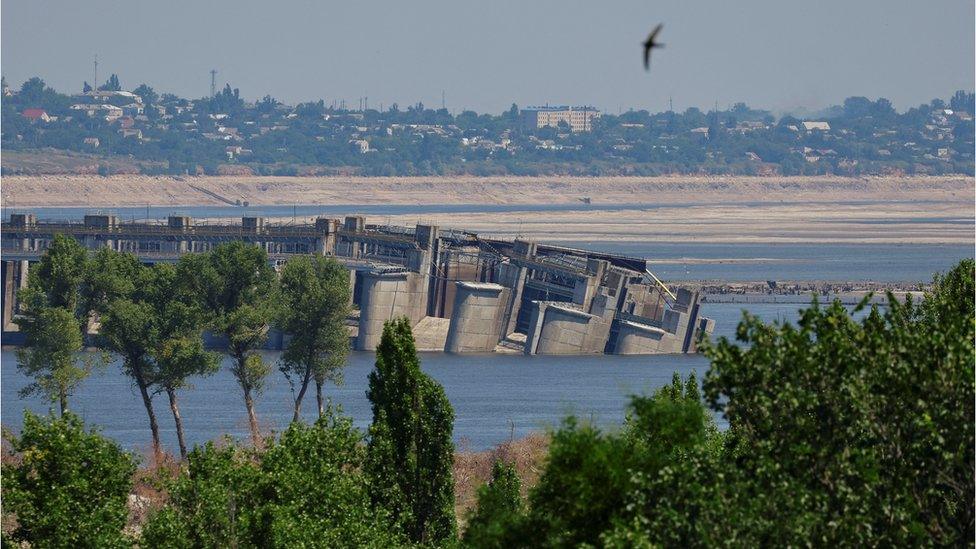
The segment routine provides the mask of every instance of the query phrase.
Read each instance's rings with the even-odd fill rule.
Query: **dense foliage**
[[[410,540],[419,543],[438,543],[454,538],[456,530],[453,475],[452,471],[454,448],[452,440],[454,413],[442,387],[421,370],[408,318],[399,318],[386,323],[376,354],[376,368],[370,373],[368,396],[372,406],[373,421],[370,427],[367,457],[365,464],[372,500],[378,507],[388,511]]]
[[[477,504],[467,517],[463,539],[465,545],[503,549],[504,545],[500,541],[504,539],[506,532],[513,527],[513,521],[517,519],[523,510],[523,504],[521,496],[521,481],[513,465],[497,460],[493,465],[490,480],[477,491]]]
[[[62,414],[69,408],[68,398],[99,362],[98,357],[81,353],[84,345],[83,328],[87,327],[88,317],[97,291],[91,291],[92,286],[89,282],[90,269],[86,249],[75,239],[56,234],[44,256],[29,270],[27,286],[19,291],[20,315],[14,319],[25,338],[25,345],[17,350],[18,369],[33,381],[21,391],[21,396],[40,394],[46,401],[58,403]]]
[[[282,356],[280,369],[291,383],[293,390],[297,387],[293,422],[300,418],[302,400],[311,381],[315,382],[319,415],[324,411],[323,386],[326,381],[341,382],[341,370],[345,363],[349,348],[349,335],[345,324],[351,303],[350,272],[338,260],[317,255],[299,257],[288,262],[282,270],[280,281],[279,325],[284,332],[292,335]]]
[[[150,519],[143,532],[143,543],[151,547],[376,547],[400,545],[399,536],[389,526],[385,515],[370,504],[364,477],[360,472],[364,454],[361,436],[353,427],[350,419],[337,415],[328,407],[314,425],[294,423],[260,455],[232,445],[218,447],[211,443],[190,452],[188,472],[179,476],[170,487],[170,503]]]
[[[231,370],[242,391],[253,443],[259,444],[261,436],[253,399],[262,391],[264,381],[271,369],[258,352],[263,346],[275,314],[275,273],[268,261],[267,252],[262,248],[239,241],[218,246],[206,254],[187,254],[181,276],[185,279],[189,292],[198,297],[210,319],[209,325],[226,339],[227,351],[233,361]]]
[[[19,456],[19,462],[4,463],[2,488],[4,513],[14,513],[18,526],[10,536],[13,540],[27,542],[33,547],[126,547],[132,544],[122,533],[128,514],[126,504],[136,466],[133,458],[124,452],[113,442],[94,432],[85,432],[82,419],[69,412],[57,419],[40,417],[25,411],[23,430],[19,436],[7,436],[12,448]]]
[[[8,151],[51,148],[96,154],[107,159],[100,172],[109,173],[108,159],[121,156],[140,160],[143,172],[180,174],[249,172],[264,175],[357,173],[367,175],[546,175],[771,174],[915,174],[974,173],[974,95],[959,90],[946,102],[940,98],[898,113],[886,98],[849,97],[843,104],[804,117],[805,121],[828,122],[829,130],[805,128],[800,118],[786,114],[778,119],[769,112],[738,103],[723,110],[704,112],[694,106],[682,112],[650,113],[644,110],[604,115],[593,122],[591,131],[572,133],[567,126],[536,128],[525,125],[516,106],[498,115],[430,109],[421,104],[354,110],[321,101],[285,106],[269,96],[250,104],[228,85],[213,97],[191,100],[158,93],[144,83],[134,90],[143,102],[136,104],[130,95],[63,95],[35,76],[2,100],[2,147]],[[105,101],[123,109],[114,114],[82,107]],[[27,119],[24,109],[42,109],[57,120]],[[116,90],[122,87],[115,75],[100,89]]]
[[[543,476],[529,495],[529,509],[515,520],[503,513],[493,535],[471,538],[473,547],[606,545],[615,547],[763,545],[954,546],[971,544],[974,536],[974,304],[974,263],[968,259],[936,282],[922,303],[893,301],[886,311],[874,309],[858,322],[838,301],[824,308],[815,303],[803,312],[797,326],[765,323],[747,314],[736,332],[740,345],[724,339],[703,346],[712,363],[704,383],[706,401],[730,421],[724,434],[714,429],[693,377],[682,386],[679,379],[650,398],[634,398],[625,428],[620,433],[605,433],[571,419],[555,433]]]

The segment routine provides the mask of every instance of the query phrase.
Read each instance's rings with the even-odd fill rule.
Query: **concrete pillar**
[[[536,354],[542,329],[544,324],[547,303],[543,302],[532,302],[532,312],[528,330],[527,329],[526,342],[524,348],[524,353],[528,355],[532,355]]]
[[[5,331],[9,330],[12,325],[14,310],[16,286],[15,281],[15,263],[12,261],[2,261],[2,281],[3,285],[2,304],[2,329]]]
[[[659,328],[631,321],[620,321],[618,328],[618,334],[614,351],[616,354],[627,355],[658,354],[669,352],[674,336]]]
[[[320,235],[316,241],[316,253],[320,255],[336,255],[336,245],[337,235],[340,225],[340,221],[336,219],[321,217],[315,219],[316,232]]]
[[[17,283],[18,289],[24,288],[28,285],[29,265],[29,260],[22,260],[20,261]]]
[[[405,316],[414,324],[423,317],[424,303],[421,299],[422,293],[423,278],[415,273],[403,272],[364,272],[362,279],[359,330],[356,345],[357,350],[374,350],[381,338],[384,323],[394,317]]]
[[[508,289],[498,284],[455,281],[456,295],[444,351],[453,353],[474,352],[491,352],[506,333],[501,335],[504,319],[504,313]]]

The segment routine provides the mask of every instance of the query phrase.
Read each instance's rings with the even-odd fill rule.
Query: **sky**
[[[99,81],[116,72],[126,90],[145,82],[158,91],[196,98],[210,94],[210,69],[216,69],[219,88],[228,82],[250,101],[269,94],[288,104],[322,98],[356,107],[364,96],[371,108],[422,103],[459,112],[465,109],[497,113],[512,105],[589,104],[611,113],[632,108],[664,111],[672,100],[674,109],[726,107],[738,101],[780,113],[804,109],[813,110],[840,103],[848,96],[886,97],[900,110],[974,86],[974,0],[815,0],[622,0],[603,2],[571,0],[425,0],[374,2],[291,0],[225,0],[148,2],[143,0],[3,0],[0,4],[0,71],[13,87],[36,74],[61,92],[77,92],[93,75],[93,59],[97,54]],[[654,51],[650,73],[643,70],[641,43],[657,23],[665,24],[659,37],[666,48]]]

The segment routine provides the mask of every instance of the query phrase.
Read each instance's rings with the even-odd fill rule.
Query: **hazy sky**
[[[775,110],[825,107],[852,95],[888,97],[900,110],[974,85],[974,0],[777,0],[651,1],[430,0],[358,2],[222,0],[149,2],[140,0],[3,0],[0,6],[0,69],[13,87],[36,74],[61,91],[80,91],[83,80],[92,80],[92,59],[98,54],[100,81],[115,71],[128,90],[145,81],[157,90],[196,98],[209,93],[211,67],[218,69],[218,86],[228,82],[250,100],[269,93],[287,103],[313,99],[345,99],[353,107],[366,95],[371,107],[421,102],[438,107],[444,90],[448,108],[498,112],[512,104],[591,104],[610,112],[632,107],[663,111],[672,96],[675,108],[725,106],[738,101]],[[640,44],[656,23],[664,22],[661,38],[667,47],[654,53],[650,75],[642,69]]]

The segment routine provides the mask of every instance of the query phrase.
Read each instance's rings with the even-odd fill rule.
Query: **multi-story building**
[[[548,106],[529,107],[521,111],[523,125],[529,129],[536,129],[548,126],[556,127],[561,122],[566,122],[573,132],[587,132],[592,130],[593,120],[600,117],[601,113],[593,107],[587,106]]]

